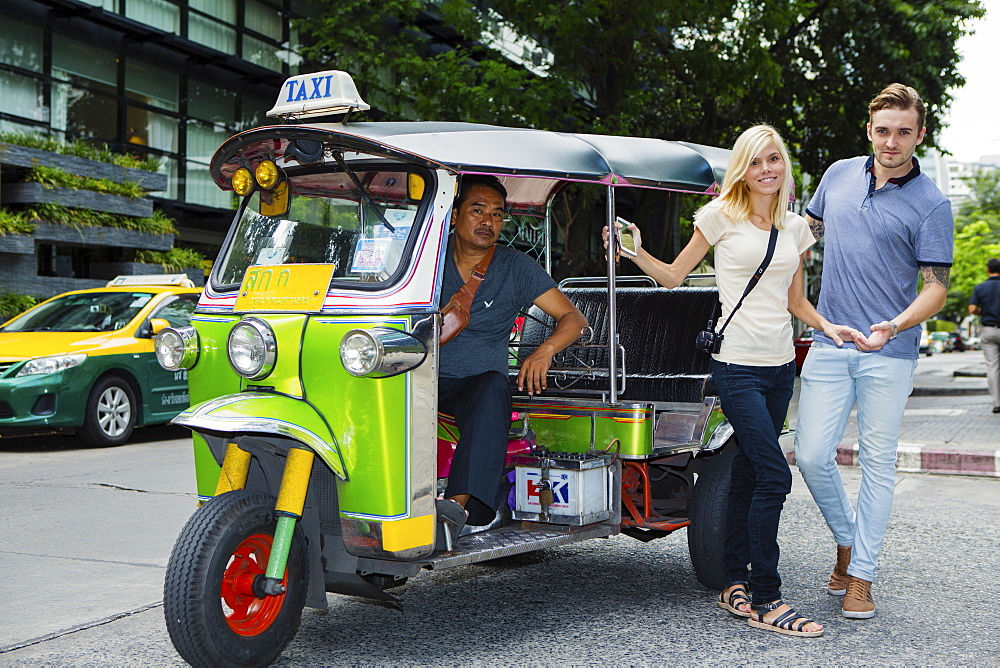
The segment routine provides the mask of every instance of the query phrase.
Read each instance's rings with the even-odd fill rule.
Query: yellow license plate
[[[251,266],[247,270],[235,304],[235,311],[240,312],[317,312],[321,310],[336,264],[297,264],[295,265]]]

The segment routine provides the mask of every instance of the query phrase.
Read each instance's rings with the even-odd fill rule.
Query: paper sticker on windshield
[[[252,266],[247,269],[234,307],[236,312],[268,311],[273,312],[317,312],[321,310],[336,264],[298,264],[299,265]]]
[[[280,264],[284,262],[286,254],[286,247],[268,247],[260,249],[254,264],[259,265],[271,265]]]
[[[351,269],[352,273],[380,273],[385,271],[387,258],[392,242],[392,238],[379,238],[375,239],[358,239]]]

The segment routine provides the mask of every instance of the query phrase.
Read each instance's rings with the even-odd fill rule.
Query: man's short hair
[[[926,108],[919,94],[914,88],[898,83],[892,83],[881,91],[869,104],[869,115],[870,121],[875,112],[887,109],[907,110],[912,109],[918,113],[918,127],[914,129],[918,131],[925,126]]]
[[[989,273],[1000,274],[1000,258],[993,258],[987,261],[987,269]]]
[[[497,177],[492,175],[463,175],[461,178],[459,191],[452,207],[459,210],[473,188],[479,186],[487,187],[493,189],[501,196],[506,208],[507,193],[506,189]]]

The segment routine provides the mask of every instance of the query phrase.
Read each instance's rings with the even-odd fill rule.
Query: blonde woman
[[[827,322],[805,298],[801,254],[816,241],[803,218],[787,210],[792,186],[791,164],[783,141],[775,128],[759,124],[744,131],[735,143],[719,196],[696,212],[693,237],[671,265],[642,250],[639,229],[630,224],[637,251],[633,263],[668,289],[677,287],[713,247],[723,322],[731,316],[718,352],[713,354],[711,369],[725,415],[734,428],[739,447],[734,459],[725,538],[725,586],[717,603],[736,616],[748,618],[751,626],[794,636],[815,637],[822,635],[823,626],[799,614],[781,599],[777,536],[781,508],[791,487],[791,473],[778,441],[792,393],[795,371],[791,313],[810,326],[818,328],[841,345],[844,337],[861,336],[857,331]],[[772,260],[738,310],[732,312],[767,254],[772,228],[778,230]]]

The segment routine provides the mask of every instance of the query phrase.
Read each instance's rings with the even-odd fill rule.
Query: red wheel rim
[[[245,538],[234,551],[222,576],[221,589],[221,603],[226,621],[230,629],[235,633],[242,636],[255,636],[267,630],[278,616],[284,604],[285,594],[266,597],[262,599],[255,596],[252,586],[256,576],[265,574],[272,544],[272,536],[264,534],[257,534]],[[287,587],[287,569],[281,584]]]

